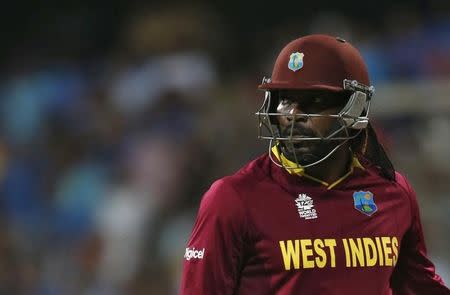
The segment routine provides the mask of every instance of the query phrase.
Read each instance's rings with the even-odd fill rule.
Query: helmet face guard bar
[[[261,139],[269,140],[269,149],[275,145],[282,142],[286,145],[293,147],[295,142],[310,141],[336,141],[337,145],[324,157],[314,163],[306,165],[300,165],[297,160],[297,156],[294,152],[295,162],[298,166],[297,168],[303,167],[303,168],[315,165],[323,161],[330,156],[341,146],[349,140],[357,137],[360,132],[368,126],[371,98],[374,93],[374,87],[361,84],[354,80],[350,80],[344,79],[343,84],[344,90],[350,90],[351,94],[346,104],[338,114],[328,114],[304,113],[298,114],[282,112],[274,112],[274,105],[279,103],[278,99],[273,100],[271,91],[265,91],[265,98],[263,103],[259,110],[255,113],[258,118],[258,138]],[[321,135],[313,137],[309,137],[299,136],[294,134],[294,126],[297,118],[331,118],[337,121],[339,127],[327,135]],[[281,116],[289,118],[291,122],[290,127],[289,135],[281,136],[276,118]],[[349,129],[358,131],[350,135]],[[271,156],[272,161],[278,165],[275,160],[274,162]]]
[[[349,120],[355,121],[355,118],[346,118],[339,114],[335,115],[307,114],[296,114],[288,115],[280,113],[271,113],[257,112],[256,115],[258,116],[259,124],[259,131],[258,138],[261,139],[273,140],[282,141],[292,141],[296,142],[305,141],[332,140],[339,140],[339,141],[353,138],[356,136],[335,136],[343,131],[347,130],[351,127],[346,126],[346,122]],[[294,123],[290,125],[290,132],[289,136],[285,137],[280,135],[276,125],[270,121],[269,117],[274,118],[278,116],[286,116],[292,119],[293,123],[297,117],[305,118],[334,118],[341,123],[341,127],[337,130],[333,131],[327,136],[311,137],[298,136],[294,134]],[[355,129],[361,129],[359,128],[352,128]],[[265,128],[266,132],[263,131]]]

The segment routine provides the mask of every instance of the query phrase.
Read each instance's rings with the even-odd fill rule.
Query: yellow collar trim
[[[340,183],[353,173],[354,168],[358,168],[364,170],[366,169],[361,165],[358,159],[355,155],[353,155],[352,162],[350,169],[347,173],[333,183],[329,183],[309,175],[305,173],[304,168],[291,161],[285,157],[282,153],[279,153],[277,146],[273,146],[271,150],[279,162],[281,163],[288,173],[295,175],[302,176],[326,186],[328,190],[331,189]]]

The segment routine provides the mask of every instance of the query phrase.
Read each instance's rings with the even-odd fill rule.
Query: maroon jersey
[[[181,294],[359,294],[450,294],[427,256],[415,194],[404,177],[397,173],[395,182],[382,177],[376,167],[361,158],[363,167],[354,170],[352,174],[331,189],[307,178],[289,174],[286,170],[273,164],[266,154],[250,163],[235,174],[216,181],[202,199],[194,228],[185,252]]]

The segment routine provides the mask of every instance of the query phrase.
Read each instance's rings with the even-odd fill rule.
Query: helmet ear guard
[[[353,92],[344,108],[339,112],[339,116],[341,116],[346,126],[349,128],[360,130],[366,128],[369,122],[368,116],[370,107],[370,100],[374,92],[374,86],[367,86],[357,82],[356,80],[349,80],[345,79],[343,83],[345,90],[349,90]],[[365,113],[363,117],[363,114],[365,109]]]
[[[368,105],[367,95],[359,91],[355,91],[350,97],[347,103],[344,107],[339,113],[345,123],[348,128],[357,129],[362,129],[366,128],[369,121],[368,117],[366,116],[363,117],[361,116]]]
[[[275,115],[278,102],[278,91],[274,91],[264,90],[265,94],[263,103],[260,108],[256,113],[258,120],[258,138],[263,139],[270,139],[279,137],[279,132],[278,128],[275,128],[276,120],[277,122]],[[264,77],[263,81],[266,79]]]

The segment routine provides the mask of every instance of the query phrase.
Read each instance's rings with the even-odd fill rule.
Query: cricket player
[[[216,181],[202,198],[194,228],[185,250],[181,294],[207,294],[347,294],[424,294],[431,295],[450,294],[427,255],[416,196],[406,178],[395,171],[369,122],[370,105],[374,94],[374,88],[370,83],[366,66],[358,50],[343,39],[324,35],[311,35],[294,40],[284,47],[276,60],[271,78],[265,79],[259,88],[265,91],[265,100],[257,115],[259,119],[260,137],[269,141],[269,151],[245,166],[235,174]]]

